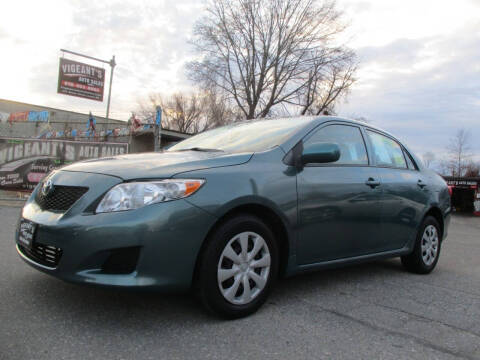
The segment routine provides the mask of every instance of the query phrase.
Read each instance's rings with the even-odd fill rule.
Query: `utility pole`
[[[114,68],[116,65],[115,59],[115,55],[113,55],[113,56],[109,63],[111,67],[111,72],[109,84],[109,90],[107,104],[106,117],[107,129],[108,131],[109,113],[110,107],[111,93],[113,76]]]

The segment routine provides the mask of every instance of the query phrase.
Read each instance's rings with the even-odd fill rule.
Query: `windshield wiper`
[[[197,147],[191,147],[193,148],[182,149],[177,151],[191,151],[208,152],[224,152],[224,150],[218,149],[205,148]]]

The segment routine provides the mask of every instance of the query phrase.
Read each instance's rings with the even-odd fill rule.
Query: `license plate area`
[[[19,225],[18,236],[17,242],[21,245],[25,247],[30,250],[32,249],[34,240],[35,233],[37,226],[38,225],[29,220],[22,218]]]

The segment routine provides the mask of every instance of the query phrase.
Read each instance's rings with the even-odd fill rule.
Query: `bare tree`
[[[147,103],[141,104],[140,116],[144,119],[155,118],[155,110],[158,105],[162,108],[162,127],[166,129],[174,130],[186,133],[196,133],[204,130],[201,119],[203,112],[203,100],[199,94],[194,92],[188,93],[177,92],[170,95],[164,96],[160,94],[151,94]]]
[[[449,153],[448,166],[452,176],[463,176],[467,165],[471,156],[470,149],[470,134],[464,129],[459,129],[456,133],[450,140],[449,144],[447,148]]]
[[[445,161],[443,160],[438,162],[438,173],[442,175],[443,176],[450,176],[451,174],[451,170],[447,160]]]
[[[167,127],[183,132],[189,132],[194,131],[198,132],[199,124],[203,109],[202,106],[202,100],[199,95],[195,93],[185,94],[177,92],[166,98],[161,104]]]
[[[238,107],[231,106],[230,102],[226,99],[225,95],[220,95],[215,89],[205,90],[203,106],[203,114],[204,122],[207,124],[206,129],[213,128],[242,120],[242,114],[239,112]]]
[[[292,104],[300,106],[300,115],[319,115],[326,111],[330,113],[334,113],[334,107],[339,98],[347,95],[350,88],[355,81],[354,74],[356,70],[355,58],[352,52],[345,51],[345,59],[338,59],[335,63],[323,66],[323,68],[313,72],[309,77],[305,88],[298,92],[296,100],[286,100]]]
[[[225,93],[241,111],[245,118],[249,119],[268,116],[276,105],[292,105],[300,108],[299,113],[320,113],[326,109],[331,109],[338,98],[347,90],[354,80],[355,64],[353,52],[335,43],[345,26],[340,20],[340,12],[336,10],[335,1],[323,0],[210,0],[206,16],[196,24],[193,45],[203,58],[188,64],[188,75],[190,79],[208,88],[215,88]]]
[[[479,177],[480,175],[480,163],[476,163],[472,161],[469,163],[468,163],[465,169],[465,176],[468,177]]]
[[[422,159],[423,157],[423,162],[426,168],[430,168],[435,160],[435,155],[433,152],[429,151],[425,153],[424,152]]]
[[[139,102],[139,109],[137,112],[142,123],[153,123],[156,116],[156,107],[159,106],[162,108],[162,128],[188,133],[200,114],[200,105],[196,94],[184,93],[177,92],[170,95],[165,95],[157,93],[153,93],[149,95],[148,100]]]
[[[174,130],[186,133],[195,134],[209,129],[227,124],[238,120],[239,114],[230,107],[225,99],[218,95],[213,91],[193,92],[177,92],[170,95],[151,94],[147,102],[141,102],[139,114],[144,122],[149,119],[152,120],[155,116],[155,110],[158,105],[162,108],[162,127],[166,129]]]

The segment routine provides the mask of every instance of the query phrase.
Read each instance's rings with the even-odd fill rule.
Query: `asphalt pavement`
[[[14,246],[14,228],[20,208],[3,206],[0,210],[0,359],[103,359],[385,359],[480,359],[480,218],[456,216],[452,219],[449,238],[444,244],[436,271],[429,275],[414,275],[402,270],[399,258],[340,269],[317,272],[280,281],[268,302],[254,316],[234,321],[224,321],[207,315],[198,303],[188,295],[163,295],[152,293],[128,292],[68,284],[32,269],[17,256]]]

